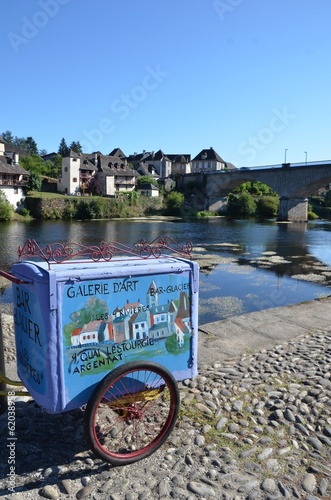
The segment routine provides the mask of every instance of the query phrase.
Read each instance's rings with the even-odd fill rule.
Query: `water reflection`
[[[262,309],[301,302],[330,294],[331,278],[331,223],[324,222],[281,224],[271,221],[264,222],[246,221],[230,221],[224,218],[215,218],[204,221],[184,221],[126,220],[70,222],[66,221],[34,221],[27,223],[0,223],[0,268],[7,271],[17,259],[17,248],[28,239],[34,239],[43,247],[49,243],[70,241],[89,245],[98,244],[102,241],[117,241],[130,246],[144,238],[148,243],[160,236],[169,236],[180,244],[184,244],[189,240],[193,241],[195,259],[200,263],[200,322],[215,321],[229,316]],[[10,291],[3,289],[0,300],[10,302]],[[318,283],[317,278],[324,280]]]

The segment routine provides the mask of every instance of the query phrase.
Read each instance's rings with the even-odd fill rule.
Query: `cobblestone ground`
[[[127,466],[114,468],[98,459],[87,448],[83,435],[84,410],[58,415],[47,415],[30,400],[17,398],[15,405],[16,416],[15,475],[10,476],[11,449],[2,445],[0,472],[0,496],[16,499],[73,499],[148,500],[174,498],[180,500],[211,499],[240,500],[297,498],[310,500],[331,498],[331,329],[314,333],[268,350],[248,354],[226,363],[200,366],[198,378],[180,383],[181,403],[180,414],[176,427],[162,448],[148,458]],[[8,436],[8,414],[4,413],[0,418],[1,443],[6,443]],[[8,361],[13,357],[10,325],[6,323],[5,348]]]

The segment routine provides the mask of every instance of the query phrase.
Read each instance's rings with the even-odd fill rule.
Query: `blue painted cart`
[[[13,265],[9,276],[13,283],[14,319],[18,374],[23,384],[37,403],[50,413],[64,412],[86,405],[84,424],[87,442],[97,456],[114,465],[128,464],[148,456],[161,446],[170,434],[176,422],[180,402],[177,381],[195,377],[197,373],[198,297],[198,265],[190,259],[191,243],[181,247],[168,238],[159,238],[148,245],[144,240],[130,248],[115,242],[103,243],[98,247],[88,247],[71,243],[48,245],[44,250],[33,240],[29,240],[19,251],[20,261]]]

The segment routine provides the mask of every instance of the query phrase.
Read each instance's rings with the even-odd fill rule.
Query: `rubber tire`
[[[180,397],[177,383],[171,372],[161,365],[153,362],[143,361],[135,361],[126,363],[118,367],[104,377],[94,390],[87,404],[84,419],[84,428],[85,438],[90,448],[99,458],[115,466],[127,465],[147,457],[157,450],[166,440],[170,434],[177,420],[180,402]],[[137,450],[130,451],[126,450],[121,451],[120,449],[116,451],[110,450],[103,444],[99,441],[97,430],[98,424],[96,420],[99,409],[103,408],[110,413],[124,430],[130,426],[124,426],[124,417],[119,417],[118,414],[111,410],[106,410],[104,406],[102,407],[102,400],[105,395],[115,383],[125,384],[125,377],[135,372],[147,371],[156,376],[161,377],[164,381],[165,385],[169,391],[169,411],[162,426],[158,432],[149,443]],[[155,401],[162,402],[160,398],[155,398]],[[140,423],[140,428],[143,428],[144,423]],[[136,420],[143,420],[138,417]]]

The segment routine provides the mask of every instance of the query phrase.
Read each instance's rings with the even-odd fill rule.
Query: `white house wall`
[[[78,194],[76,193],[79,192],[80,184],[79,172],[80,166],[80,158],[66,157],[62,159],[62,173],[61,182],[58,182],[58,191],[72,195]]]
[[[16,210],[22,198],[25,199],[25,195],[23,189],[19,187],[13,188],[15,187],[9,186],[2,186],[1,189],[4,193],[6,196],[8,200],[15,209]]]
[[[114,196],[115,194],[115,189],[114,176],[106,176],[105,180],[106,186],[106,191],[105,195],[110,196]]]

